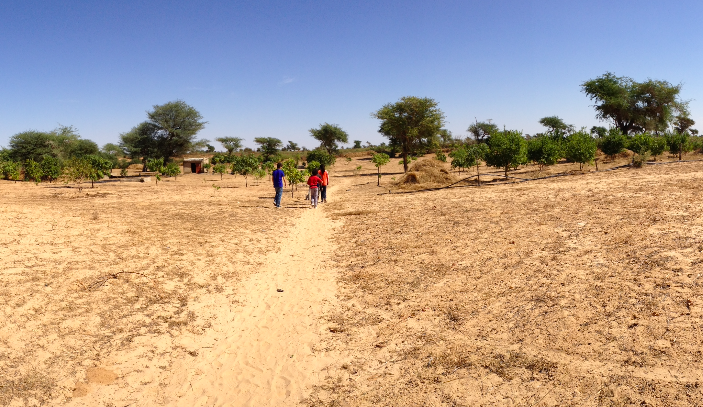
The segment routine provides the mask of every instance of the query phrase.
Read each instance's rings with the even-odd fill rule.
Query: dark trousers
[[[321,195],[320,197],[321,201],[327,202],[326,201],[326,192],[327,186],[321,186],[320,191]]]

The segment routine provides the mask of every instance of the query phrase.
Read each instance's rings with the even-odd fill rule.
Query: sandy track
[[[305,210],[295,220],[289,236],[277,250],[275,246],[267,247],[266,268],[243,282],[239,302],[242,308],[235,312],[232,320],[202,336],[194,338],[202,349],[199,355],[191,360],[184,360],[173,366],[174,377],[165,393],[173,395],[168,405],[197,406],[277,406],[297,404],[305,395],[306,388],[320,380],[316,375],[332,362],[332,356],[315,352],[314,346],[325,329],[325,325],[321,320],[324,310],[332,305],[336,292],[335,274],[328,260],[333,249],[328,242],[333,228],[331,221],[325,217],[322,208],[315,210]]]

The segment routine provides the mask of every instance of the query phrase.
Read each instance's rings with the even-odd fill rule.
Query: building
[[[201,173],[206,172],[204,166],[204,165],[209,163],[209,158],[184,158],[183,163],[183,171],[182,169],[183,174],[194,173]]]

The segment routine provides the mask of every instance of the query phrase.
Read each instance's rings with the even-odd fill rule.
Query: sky
[[[703,74],[703,37],[700,26],[703,2],[537,0],[445,1],[340,1],[94,0],[3,0],[0,4],[0,146],[7,146],[10,136],[29,129],[47,131],[62,125],[73,125],[83,137],[102,144],[119,142],[119,136],[146,119],[146,112],[154,106],[181,99],[198,110],[208,124],[196,137],[214,141],[218,137],[240,137],[251,148],[255,137],[274,137],[312,148],[318,146],[308,131],[326,122],[340,125],[351,139],[376,144],[385,141],[370,113],[405,96],[429,97],[438,102],[455,137],[467,137],[467,127],[477,119],[531,134],[542,131],[539,118],[556,115],[577,127],[608,124],[596,120],[592,101],[581,91],[580,84],[608,72],[642,81],[651,78],[682,85],[681,98],[690,101],[691,118],[703,124]]]

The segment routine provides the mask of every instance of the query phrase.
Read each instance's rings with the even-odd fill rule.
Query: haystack
[[[455,181],[454,177],[449,172],[448,165],[432,158],[428,158],[419,160],[411,164],[407,173],[402,176],[398,182],[399,187],[408,186],[441,186],[449,184]]]

